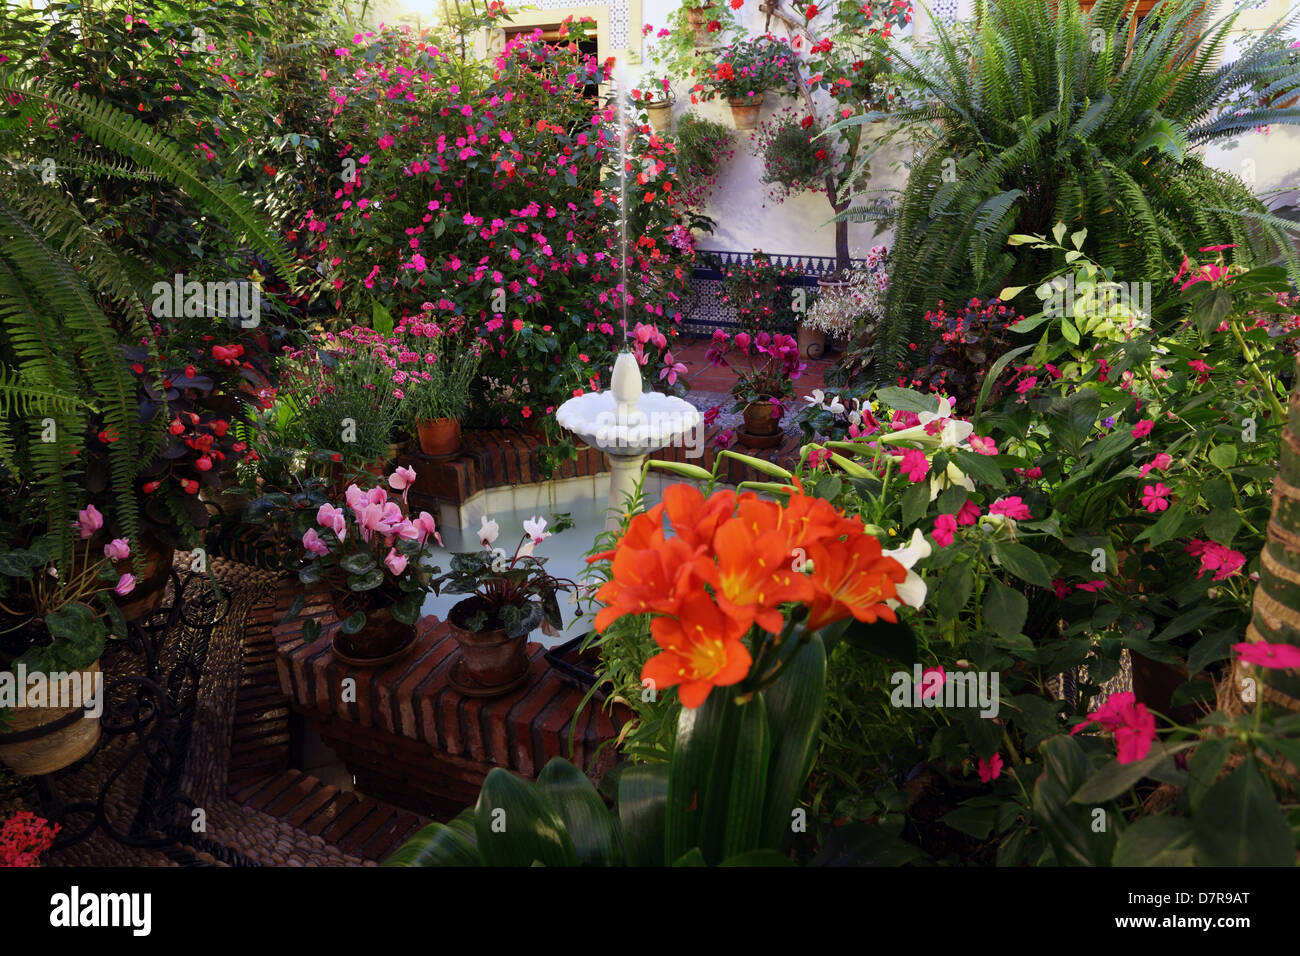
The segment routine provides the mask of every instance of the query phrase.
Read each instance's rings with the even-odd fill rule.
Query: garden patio
[[[0,4],[0,867],[594,867],[1295,867],[1300,829],[1300,271],[1293,129],[1300,121],[1300,13],[1184,0],[980,0],[916,8],[907,0],[615,0],[584,8],[478,0],[397,3],[89,0]]]

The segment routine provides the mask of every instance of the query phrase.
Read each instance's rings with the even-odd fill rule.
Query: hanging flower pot
[[[457,456],[461,445],[461,429],[459,421],[453,418],[441,418],[417,422],[417,428],[421,452],[434,458],[447,459]]]
[[[732,98],[728,100],[732,113],[734,126],[738,130],[753,130],[757,128],[760,112],[763,102],[763,93],[760,92],[750,97],[738,98]]]
[[[715,5],[711,3],[697,8],[693,7],[686,10],[687,21],[694,34],[696,48],[710,46],[713,41],[713,36],[707,29],[708,22],[713,19],[712,11]]]
[[[671,127],[672,119],[671,101],[667,99],[646,101],[645,106],[651,127],[656,131],[665,131]]]
[[[20,775],[35,776],[52,773],[76,762],[90,752],[99,740],[101,729],[99,717],[86,715],[84,703],[66,707],[41,706],[35,707],[16,706],[12,708],[10,718],[0,731],[0,761]],[[69,675],[69,679],[78,681],[82,687],[93,687],[100,673],[99,661],[95,661],[88,667]]]
[[[474,596],[461,601],[452,607],[448,615],[449,630],[460,648],[460,660],[453,666],[449,679],[453,687],[467,696],[487,697],[503,695],[526,681],[529,669],[526,649],[529,633],[509,637],[504,626],[475,626],[470,623],[475,616],[486,612],[486,604],[481,597]]]

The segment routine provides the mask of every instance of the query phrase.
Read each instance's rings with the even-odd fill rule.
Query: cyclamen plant
[[[770,401],[778,412],[784,408],[784,401],[794,395],[794,383],[807,367],[801,359],[797,341],[789,335],[760,332],[752,336],[748,333],[737,333],[733,338],[719,328],[714,333],[705,357],[715,366],[726,366],[736,373],[737,379],[730,392],[736,400],[733,411],[742,411],[746,406],[759,402]]]
[[[412,468],[399,467],[386,479],[390,490],[401,493],[401,500],[393,498],[381,484],[364,491],[354,483],[346,489],[344,507],[322,503],[317,512],[316,525],[302,534],[301,546],[306,563],[298,573],[300,582],[308,587],[323,584],[330,589],[342,618],[342,633],[354,634],[366,625],[366,610],[390,609],[394,618],[403,624],[415,625],[435,568],[426,568],[422,562],[441,539],[434,517],[423,510],[412,520],[405,509],[406,496],[417,475]]]
[[[508,637],[519,637],[528,634],[544,621],[558,631],[563,625],[557,594],[578,587],[575,581],[551,576],[545,569],[546,558],[536,557],[535,550],[551,533],[546,530],[547,520],[535,516],[523,522],[523,535],[511,554],[495,545],[500,532],[498,523],[484,515],[478,533],[482,551],[453,553],[449,572],[433,580],[432,585],[436,593],[472,595],[478,599],[475,612],[464,624],[472,630],[504,629]]]

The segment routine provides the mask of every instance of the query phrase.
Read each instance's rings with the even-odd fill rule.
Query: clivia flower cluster
[[[807,608],[801,624],[806,631],[816,631],[850,617],[862,622],[897,621],[894,609],[901,604],[917,607],[924,602],[925,584],[910,566],[930,551],[919,538],[906,548],[886,552],[858,518],[845,517],[825,500],[808,495],[796,482],[784,506],[750,492],[718,491],[707,498],[691,485],[677,484],[665,489],[662,504],[633,517],[615,549],[588,560],[612,559],[610,579],[595,596],[604,605],[593,622],[598,633],[626,614],[652,614],[651,634],[662,651],[646,662],[641,677],[659,689],[677,686],[684,707],[699,708],[714,687],[732,686],[752,675],[761,685],[774,678],[772,655],[788,634],[787,619],[791,606]],[[664,517],[671,523],[672,537],[665,535]]]

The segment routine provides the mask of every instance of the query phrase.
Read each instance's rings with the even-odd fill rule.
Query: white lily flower
[[[906,579],[894,587],[899,600],[889,599],[885,602],[892,608],[897,608],[901,603],[911,607],[922,607],[927,593],[927,587],[923,579],[912,568],[915,563],[931,554],[932,548],[919,529],[914,529],[911,540],[904,546],[894,549],[883,549],[883,554],[896,560],[906,568],[908,573]]]
[[[934,501],[944,489],[952,485],[959,485],[969,491],[975,491],[974,482],[959,468],[954,463],[949,462],[944,472],[930,476],[930,500]]]
[[[922,412],[918,414],[919,425],[896,431],[880,436],[879,441],[886,442],[914,441],[921,444],[946,448],[956,447],[965,441],[973,432],[974,426],[971,422],[952,418],[952,406],[946,397],[940,400],[937,412]],[[925,428],[935,422],[942,422],[942,427],[937,435],[930,435]]]

